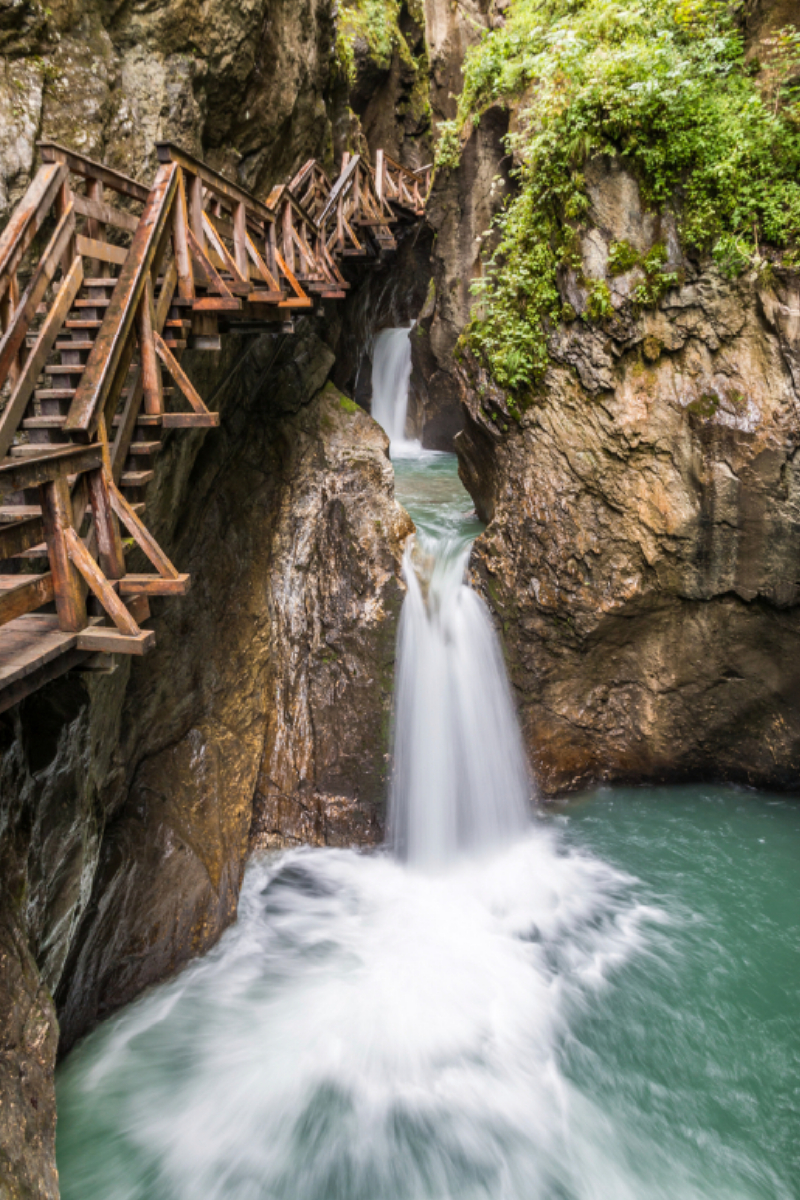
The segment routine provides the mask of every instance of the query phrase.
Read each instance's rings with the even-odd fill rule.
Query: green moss
[[[610,245],[608,259],[608,273],[612,276],[617,276],[626,273],[639,265],[640,255],[627,240],[614,242]]]
[[[503,29],[489,30],[467,56],[457,119],[441,131],[439,157],[446,163],[457,153],[459,137],[490,105],[519,104],[515,130],[506,141],[516,160],[516,191],[496,221],[496,249],[475,289],[477,302],[468,336],[470,346],[504,388],[523,392],[540,380],[548,364],[547,335],[562,316],[556,281],[558,267],[575,266],[576,237],[585,227],[589,206],[584,166],[596,155],[617,156],[640,181],[644,201],[653,211],[673,210],[685,251],[699,255],[713,253],[723,268],[735,273],[758,261],[764,245],[784,253],[784,262],[800,263],[800,91],[789,86],[800,61],[800,34],[781,30],[783,82],[775,95],[764,95],[745,56],[736,4],[711,0],[545,0],[512,0]],[[665,269],[666,257],[661,249],[641,261],[644,277],[633,298],[640,307],[654,307],[681,279]],[[610,272],[621,271],[632,256],[620,242],[611,257]]]
[[[342,410],[349,414],[355,414],[361,411],[360,407],[356,402],[344,395],[340,395],[339,400],[339,405]]]
[[[342,72],[350,82],[354,82],[356,72],[354,44],[359,38],[365,42],[371,58],[383,69],[388,69],[396,49],[403,61],[416,69],[418,64],[399,26],[399,19],[402,7],[402,0],[340,0],[340,10],[337,23],[336,46],[336,57]],[[412,16],[419,20],[416,10],[420,7],[412,2],[409,6]],[[418,95],[413,103],[418,106],[424,102]]]
[[[592,322],[599,323],[613,316],[614,311],[611,299],[610,289],[604,280],[589,280],[586,313],[587,318]]]
[[[693,415],[705,418],[710,418],[716,413],[720,402],[718,396],[712,393],[704,393],[697,399],[691,402],[686,406],[686,410]]]

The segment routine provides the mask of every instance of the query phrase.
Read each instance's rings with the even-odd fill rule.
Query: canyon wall
[[[328,381],[337,358],[356,363],[372,330],[355,297],[352,306],[328,302],[322,316],[298,320],[295,336],[227,337],[221,355],[187,354],[183,363],[221,422],[218,431],[170,434],[156,462],[156,477],[148,490],[146,520],[174,561],[193,578],[186,598],[152,602],[157,648],[142,661],[121,660],[112,672],[72,671],[0,716],[0,1197],[56,1197],[53,1072],[59,1035],[62,1054],[97,1020],[213,943],[233,917],[247,854],[254,848],[306,841],[323,844],[371,843],[382,839],[395,631],[403,591],[399,566],[412,523],[395,501],[387,439],[363,409]],[[245,2],[158,6],[55,3],[48,9],[0,4],[0,223],[23,192],[35,168],[35,139],[50,137],[147,181],[153,175],[155,140],[173,140],[261,194],[315,155],[334,169],[334,154],[360,135],[335,54],[334,10],[329,0]],[[401,264],[393,285],[396,295],[428,289],[424,266],[410,283]],[[396,153],[415,130],[406,108],[397,115]]]

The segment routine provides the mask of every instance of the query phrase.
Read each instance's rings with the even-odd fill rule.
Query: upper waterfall
[[[412,367],[410,334],[414,324],[407,328],[391,328],[382,330],[375,336],[372,377],[372,415],[389,436],[393,451],[407,444],[405,435],[408,405],[409,385]]]

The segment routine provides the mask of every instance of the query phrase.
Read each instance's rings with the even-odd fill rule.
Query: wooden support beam
[[[67,527],[64,531],[64,538],[69,558],[80,573],[86,583],[120,631],[128,636],[137,636],[141,630],[88,550],[86,546],[72,527]]]
[[[295,294],[295,298],[281,302],[279,307],[284,308],[308,308],[313,307],[313,302],[304,291],[292,272],[287,265],[280,254],[276,250],[276,257],[279,268],[286,278]]]
[[[236,261],[228,250],[210,218],[209,214],[204,212],[203,217],[204,228],[208,240],[227,267],[233,276],[235,281],[249,289],[249,282],[246,276],[247,272],[247,265],[245,261],[245,273],[240,272]]]
[[[58,193],[67,176],[64,165],[52,163],[41,167],[19,204],[15,208],[8,223],[0,236],[0,298],[1,300],[23,257],[47,216]]]
[[[209,414],[209,410],[178,362],[159,334],[154,335],[155,346],[157,354],[194,411],[205,415]]]
[[[34,390],[36,382],[43,368],[83,281],[83,266],[81,258],[77,257],[73,262],[60,288],[52,308],[45,318],[36,341],[22,370],[12,393],[0,418],[0,460],[6,455]]]
[[[118,517],[161,576],[174,579],[179,578],[179,573],[151,534],[146,528],[116,485],[112,483],[109,488],[111,504]]]
[[[73,515],[69,487],[65,476],[42,484],[40,491],[43,519],[59,626],[62,632],[73,632],[83,629],[87,623],[86,603],[79,576],[72,563],[69,549],[68,534],[74,534],[72,527]]]
[[[246,246],[247,252],[254,264],[259,274],[267,285],[269,291],[280,293],[280,285],[273,275],[260,255],[255,245],[249,235],[246,235]]]

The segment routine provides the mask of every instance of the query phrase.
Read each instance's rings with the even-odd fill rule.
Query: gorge
[[[263,203],[313,158],[334,183],[356,155],[375,186],[379,150],[411,172],[436,163],[423,217],[398,218],[390,250],[378,226],[353,229],[376,253],[340,262],[346,289],[271,329],[222,320],[219,350],[188,345],[181,363],[220,427],[165,432],[147,489],[146,523],[192,590],[151,604],[155,649],[142,659],[78,665],[0,711],[0,1197],[473,1198],[793,1197],[800,1172],[792,1084],[799,1063],[796,857],[798,842],[797,490],[800,184],[798,31],[783,0],[716,5],[547,0],[319,0],[102,5],[0,5],[0,230],[37,173],[36,141],[53,141],[151,186],[167,140]]]

